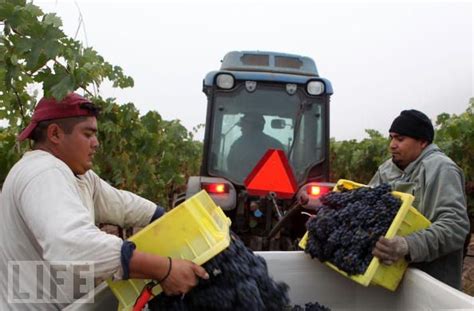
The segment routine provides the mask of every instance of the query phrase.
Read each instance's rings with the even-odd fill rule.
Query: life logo
[[[59,261],[55,262],[33,261],[8,261],[8,303],[38,303],[63,304],[93,302],[94,294],[94,263],[90,261]]]

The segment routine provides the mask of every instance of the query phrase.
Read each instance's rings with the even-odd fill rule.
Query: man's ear
[[[47,139],[54,144],[59,144],[59,143],[62,139],[64,135],[64,132],[58,124],[54,123],[53,123],[49,125],[47,129]]]
[[[421,146],[424,150],[429,144],[429,142],[425,140],[421,140]]]

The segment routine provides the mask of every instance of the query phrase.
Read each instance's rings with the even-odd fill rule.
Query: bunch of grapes
[[[385,235],[401,205],[401,200],[391,195],[391,187],[387,184],[383,184],[374,188],[362,187],[354,190],[340,189],[340,192],[331,192],[321,198],[322,205],[314,218],[307,222],[309,237],[305,252],[310,254],[312,258],[317,258],[323,262],[328,261],[350,275],[360,274],[364,273],[373,257],[372,250],[380,236]]]
[[[211,277],[207,280],[200,280],[198,285],[183,297],[179,296],[167,296],[162,293],[149,302],[149,310],[155,310],[243,310],[247,311],[252,310],[283,310],[290,302],[288,294],[288,284],[275,282],[269,275],[265,259],[256,255],[244,245],[242,241],[233,236],[230,246],[212,259],[203,265]]]
[[[292,307],[291,311],[330,311],[330,309],[322,305],[317,302],[313,302],[315,303],[307,303],[306,302],[305,307],[299,306],[301,305],[296,305]]]

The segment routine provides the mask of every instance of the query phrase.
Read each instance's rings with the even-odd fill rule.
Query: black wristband
[[[159,284],[166,280],[170,274],[172,267],[172,259],[171,257],[167,257],[169,260],[169,266],[168,270],[166,274],[161,280],[157,281],[158,285]]]
[[[123,272],[123,274],[122,279],[125,280],[129,279],[130,266],[130,262],[133,255],[133,253],[136,248],[136,246],[133,242],[125,240],[122,245],[121,250],[121,264]]]

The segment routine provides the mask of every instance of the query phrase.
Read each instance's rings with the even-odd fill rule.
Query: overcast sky
[[[301,1],[297,0],[241,1],[126,1],[45,0],[33,2],[47,12],[55,12],[63,19],[65,33],[74,37],[79,24],[79,8],[85,22],[76,38],[93,47],[108,61],[123,68],[135,81],[134,89],[116,90],[106,87],[101,88],[101,96],[116,97],[119,103],[132,102],[144,113],[150,110],[157,110],[165,120],[178,119],[190,130],[196,125],[205,122],[206,99],[202,91],[202,80],[207,72],[219,69],[221,59],[228,51],[237,50],[277,51],[304,55],[315,59],[320,75],[332,81],[334,92],[331,102],[331,136],[338,140],[366,138],[364,129],[375,129],[385,134],[391,122],[401,110],[414,108],[423,111],[434,121],[437,115],[443,112],[460,114],[467,109],[469,97],[474,97],[473,58],[473,5],[470,1],[340,2]]]

